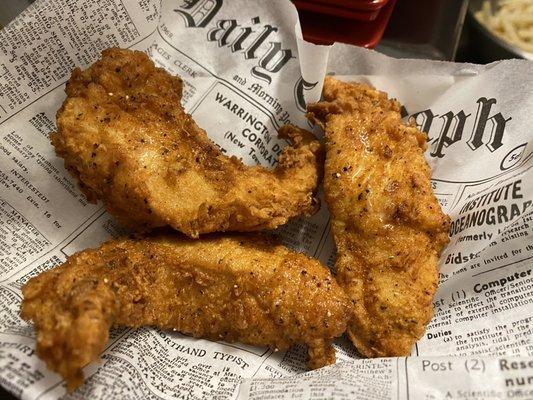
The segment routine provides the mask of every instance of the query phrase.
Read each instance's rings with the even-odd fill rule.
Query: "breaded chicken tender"
[[[57,114],[58,132],[51,136],[57,154],[65,159],[65,166],[78,180],[83,192],[91,202],[102,200],[107,208],[123,225],[141,230],[168,225],[191,237],[215,231],[253,231],[276,228],[296,216],[313,214],[319,206],[314,194],[318,185],[322,166],[321,146],[311,133],[293,126],[284,126],[279,133],[280,137],[288,139],[294,146],[285,148],[275,169],[269,170],[259,166],[247,167],[238,158],[225,156],[181,106],[182,80],[158,67],[142,52],[114,48],[103,51],[101,59],[86,70],[75,69],[66,87],[67,98]]]
[[[367,357],[407,356],[415,342],[422,336],[433,313],[432,300],[438,285],[438,257],[448,241],[449,218],[443,212],[432,191],[430,180],[430,169],[424,158],[427,136],[412,126],[405,126],[401,120],[399,103],[388,99],[386,95],[364,84],[344,83],[328,77],[325,82],[323,94],[324,101],[308,106],[309,118],[324,126],[326,138],[325,195],[332,217],[331,226],[337,248],[336,270],[338,282],[346,291],[353,305],[353,313],[347,332],[360,353]]]
[[[110,326],[140,327],[146,325],[172,330],[197,337],[256,345],[265,345],[282,351],[294,344],[306,344],[309,349],[309,366],[314,369],[336,361],[331,341],[344,333],[349,316],[348,299],[329,271],[316,260],[290,250],[257,233],[244,236],[208,237],[196,241],[181,236],[160,234],[153,237],[113,240],[107,242],[97,249],[85,250],[72,256],[62,265],[31,279],[23,288],[22,318],[33,321],[37,334],[37,352],[49,368],[61,374],[71,390],[83,382],[82,367],[98,359],[107,341]]]

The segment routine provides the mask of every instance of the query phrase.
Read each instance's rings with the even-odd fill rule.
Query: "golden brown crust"
[[[57,114],[58,132],[52,135],[52,142],[58,155],[65,159],[65,166],[79,181],[81,189],[90,201],[103,200],[109,212],[116,216],[123,225],[142,230],[169,225],[191,237],[214,231],[251,231],[276,228],[295,216],[313,214],[318,206],[314,193],[319,182],[321,165],[321,146],[310,132],[291,126],[283,127],[280,133],[294,144],[282,153],[276,170],[268,170],[262,167],[248,167],[236,158],[224,156],[181,106],[182,80],[159,68],[143,53],[114,48],[103,51],[101,59],[86,70],[75,69],[66,87],[67,99]]]
[[[67,262],[30,280],[23,288],[22,316],[36,324],[38,355],[45,360],[49,368],[60,373],[67,381],[71,389],[83,382],[82,368],[91,361],[97,360],[107,341],[109,328],[114,325],[136,327],[147,325],[174,330],[197,337],[256,345],[267,345],[277,349],[285,349],[294,344],[300,343],[309,346],[309,367],[316,368],[335,362],[335,354],[330,342],[345,331],[349,313],[348,299],[329,271],[316,260],[292,251],[260,235],[212,237],[194,240],[175,235],[160,235],[147,238],[112,240],[95,249],[82,251],[70,257]]]
[[[353,304],[353,315],[348,328],[348,334],[359,351],[367,357],[408,355],[415,341],[421,337],[433,313],[432,300],[438,284],[437,258],[448,241],[449,218],[443,213],[431,189],[429,168],[423,154],[426,147],[426,135],[415,128],[402,124],[398,102],[388,99],[386,95],[364,84],[344,83],[328,77],[324,86],[324,101],[309,106],[309,118],[324,126],[326,134],[325,195],[332,217],[332,228],[337,248],[336,270],[339,283],[345,289]]]

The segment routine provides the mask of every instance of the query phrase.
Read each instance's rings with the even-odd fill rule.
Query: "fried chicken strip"
[[[433,313],[432,300],[438,284],[438,257],[448,241],[449,218],[443,213],[432,191],[430,181],[430,169],[424,158],[427,136],[412,126],[405,126],[401,120],[399,103],[388,99],[386,94],[362,84],[341,82],[329,77],[325,81],[323,95],[324,101],[308,106],[309,118],[320,123],[325,128],[326,142],[325,187],[326,200],[332,216],[331,226],[337,248],[336,266],[338,282],[345,289],[353,304],[353,313],[347,332],[360,353],[369,357],[408,355],[415,342],[422,336]]]
[[[315,260],[290,250],[263,236],[250,234],[246,236],[210,237],[200,240],[193,240],[179,236],[160,235],[146,238],[110,240],[97,249],[84,250],[72,256],[62,265],[31,279],[23,288],[22,318],[33,321],[37,334],[37,352],[49,368],[63,375],[71,390],[83,382],[82,368],[99,357],[108,339],[108,332],[111,326],[137,327],[147,325],[178,331],[192,336],[232,342],[238,341],[253,345],[266,345],[282,351],[299,342],[309,347],[309,367],[315,368],[336,362],[331,341],[344,333],[349,315],[348,299],[327,268]]]
[[[259,166],[247,167],[238,158],[225,156],[181,106],[182,80],[158,67],[142,52],[114,48],[103,51],[101,59],[86,70],[75,69],[66,87],[67,98],[57,114],[58,132],[50,136],[57,154],[64,158],[66,168],[78,179],[83,192],[91,202],[102,199],[108,210],[124,225],[141,230],[168,225],[191,237],[214,231],[253,231],[276,228],[295,216],[313,214],[318,206],[314,193],[319,182],[322,165],[321,146],[311,133],[293,126],[284,126],[278,136],[288,139],[294,146],[285,148],[275,169],[269,170]]]

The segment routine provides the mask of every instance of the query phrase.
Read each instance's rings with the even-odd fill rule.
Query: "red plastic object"
[[[367,21],[376,19],[379,14],[380,9],[371,11],[347,8],[329,4],[324,4],[307,0],[294,0],[294,3],[299,10],[305,10],[313,13],[337,16],[341,16],[345,18]]]
[[[308,0],[308,2],[325,4],[328,5],[335,5],[341,7],[350,9],[363,10],[373,11],[378,10],[382,8],[387,4],[389,0]]]
[[[396,0],[380,0],[379,3],[385,5],[378,11],[378,15],[372,20],[361,20],[347,17],[346,14],[342,14],[343,9],[338,7],[337,11],[342,11],[335,15],[326,15],[311,11],[307,8],[300,7],[302,2],[309,3],[309,1],[299,0],[294,1],[298,10],[300,18],[304,39],[317,44],[330,44],[334,42],[339,42],[346,43],[368,48],[372,48],[376,46],[383,35],[393,10]],[[357,3],[377,3],[377,1],[363,1]],[[333,5],[338,3],[331,0],[328,4]]]

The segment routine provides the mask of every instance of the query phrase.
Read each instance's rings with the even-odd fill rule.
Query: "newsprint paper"
[[[389,58],[374,52],[345,45],[317,46],[302,41],[296,10],[289,1],[199,0],[38,0],[0,33],[0,385],[22,399],[236,399],[533,399],[533,63],[524,61],[504,61],[485,66]],[[89,204],[54,152],[48,137],[55,128],[55,114],[65,97],[64,86],[74,66],[86,67],[96,60],[103,49],[113,46],[143,50],[159,65],[185,79],[183,105],[225,153],[241,157],[246,164],[274,167],[285,143],[276,138],[276,130],[287,122],[312,129],[304,117],[305,103],[319,99],[324,74],[335,74],[339,79],[369,82],[402,102],[406,113],[429,135],[428,160],[433,169],[433,189],[445,212],[451,216],[450,243],[440,260],[440,286],[434,301],[435,315],[422,339],[413,348],[411,357],[362,360],[345,337],[336,342],[338,364],[308,373],[302,347],[276,353],[267,348],[212,342],[152,328],[113,330],[100,362],[85,367],[86,384],[68,395],[61,377],[49,371],[35,354],[35,334],[31,325],[20,319],[21,287],[34,276],[63,262],[68,255],[125,233],[99,204]],[[316,216],[291,222],[278,231],[287,245],[308,254],[333,267],[335,254],[325,205]]]

